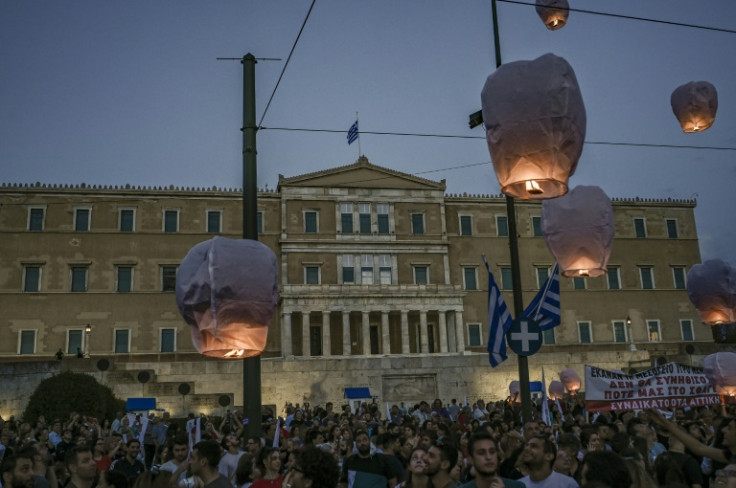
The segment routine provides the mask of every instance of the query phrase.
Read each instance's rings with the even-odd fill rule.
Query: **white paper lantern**
[[[560,380],[567,390],[571,392],[576,393],[581,387],[581,380],[579,376],[574,369],[566,369],[559,373]]]
[[[536,0],[536,11],[542,21],[549,30],[557,30],[564,26],[567,22],[569,14],[569,5],[567,0]]]
[[[679,122],[684,132],[689,133],[703,131],[707,129],[714,123],[718,104],[717,93],[716,89],[711,83],[703,81],[691,82],[681,86],[674,90],[671,96],[671,104],[673,111]]]
[[[564,398],[564,385],[560,381],[554,380],[550,382],[548,389],[550,400],[556,400]]]
[[[736,396],[736,353],[730,352],[717,352],[706,357],[703,362],[704,373],[707,376],[717,393],[728,396]]]
[[[520,390],[520,382],[517,380],[515,380],[510,382],[509,386],[509,390],[510,396],[513,402],[521,403]]]
[[[190,327],[193,342],[197,350],[203,355],[221,358],[241,358],[259,355],[265,347],[268,333],[268,326],[277,305],[278,285],[276,256],[266,245],[254,240],[235,240],[219,237],[194,245],[179,266],[176,282],[176,299],[181,314]]]
[[[689,298],[698,311],[703,323],[708,325],[730,324],[736,322],[736,270],[727,263],[719,259],[715,259],[693,266],[687,274],[687,290]]]
[[[582,151],[586,128],[586,114],[580,90],[573,69],[564,59],[552,54],[546,54],[532,61],[520,61],[504,64],[488,77],[481,94],[483,119],[486,130],[486,137],[495,172],[503,193],[520,199],[540,199],[556,197],[567,193],[569,176],[573,174]]]
[[[597,277],[605,274],[607,263],[610,257],[614,239],[614,217],[611,202],[603,190],[596,186],[577,186],[564,196],[544,201],[542,205],[542,231],[549,249],[556,259],[564,276],[571,277]]]

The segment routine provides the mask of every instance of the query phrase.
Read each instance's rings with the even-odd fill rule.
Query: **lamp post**
[[[89,359],[90,355],[90,345],[91,333],[92,329],[90,324],[88,323],[85,328],[85,352],[84,357]]]
[[[629,349],[632,353],[637,351],[637,349],[633,341],[633,335],[632,337],[631,327],[632,321],[630,317],[631,316],[627,316],[626,321],[628,340],[629,338]]]

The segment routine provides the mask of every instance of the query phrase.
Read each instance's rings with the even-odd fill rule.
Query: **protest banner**
[[[587,365],[585,367],[585,403],[588,411],[608,411],[694,407],[720,404],[721,400],[701,368],[673,363],[669,363],[631,375],[622,374]]]

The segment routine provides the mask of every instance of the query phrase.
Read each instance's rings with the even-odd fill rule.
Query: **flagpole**
[[[357,139],[358,145],[358,158],[359,160],[362,153],[361,150],[360,131],[359,116],[359,115],[357,111],[356,112],[356,121],[358,124],[358,135]]]

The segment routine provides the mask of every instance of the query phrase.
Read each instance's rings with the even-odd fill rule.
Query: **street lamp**
[[[85,357],[88,358],[90,357],[90,343],[91,333],[92,329],[90,324],[88,323],[85,328]]]
[[[630,317],[631,316],[627,316],[626,321],[627,330],[627,334],[629,339],[629,349],[632,353],[637,351],[637,349],[633,341],[633,335],[632,337],[631,327],[632,321]]]

